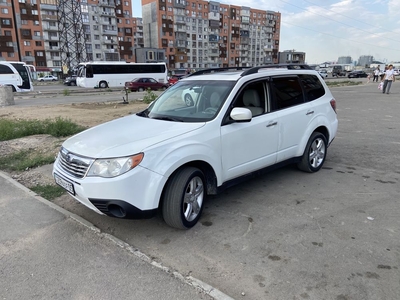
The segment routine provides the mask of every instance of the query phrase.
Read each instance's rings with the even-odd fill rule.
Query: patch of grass
[[[69,96],[71,93],[69,89],[64,89],[63,92],[64,97],[65,96]]]
[[[6,156],[0,157],[0,169],[8,171],[23,171],[29,168],[35,168],[40,166],[54,163],[55,159],[55,155],[44,155],[25,150],[23,150]]]
[[[55,137],[64,137],[72,135],[84,130],[84,127],[74,123],[72,121],[58,117],[59,118],[53,119],[47,119],[42,121],[38,120],[16,120],[0,119],[0,141],[9,140],[37,134],[49,134]]]
[[[30,189],[42,197],[48,200],[53,200],[58,197],[62,196],[66,191],[61,187],[57,185],[38,185],[36,186],[30,188]]]
[[[363,82],[359,81],[343,80],[345,81],[326,81],[326,83],[328,86],[329,87],[343,86],[347,86],[358,85],[363,84]]]

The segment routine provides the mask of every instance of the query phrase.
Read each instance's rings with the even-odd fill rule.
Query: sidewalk
[[[72,214],[44,199],[12,179],[0,171],[0,275],[0,299],[142,299],[232,299],[193,277],[186,277],[156,263],[141,252],[109,234],[102,233],[92,225],[78,216]]]

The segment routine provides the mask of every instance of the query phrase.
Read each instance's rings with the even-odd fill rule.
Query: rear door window
[[[270,84],[271,86],[272,103],[273,101],[272,108],[274,110],[280,110],[289,107],[301,104],[305,102],[302,87],[297,76],[292,76],[288,77],[273,77]]]
[[[299,75],[299,78],[303,86],[305,91],[306,101],[312,101],[321,97],[325,94],[325,90],[321,82],[317,76],[313,75],[303,74],[304,75]]]

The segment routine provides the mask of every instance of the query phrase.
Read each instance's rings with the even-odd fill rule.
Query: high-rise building
[[[253,66],[278,62],[281,14],[278,12],[268,11],[219,3],[215,1],[191,0],[142,0],[142,12],[144,36],[148,37],[145,41],[144,47],[165,49],[167,63],[170,68],[187,68],[191,69],[217,67]]]
[[[351,56],[342,56],[338,58],[338,64],[350,64],[352,63],[352,59]]]
[[[369,67],[371,63],[372,63],[374,59],[373,56],[369,55],[362,55],[361,57],[360,55],[357,65],[360,66],[365,67]]]

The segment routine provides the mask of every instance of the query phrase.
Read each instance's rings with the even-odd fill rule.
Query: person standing
[[[384,74],[384,78],[383,79],[384,81],[382,93],[385,93],[389,94],[392,83],[393,82],[395,81],[395,77],[394,73],[393,66],[394,65],[390,64]]]
[[[373,82],[376,82],[374,81],[378,82],[378,79],[380,71],[379,65],[374,71],[373,76]]]

